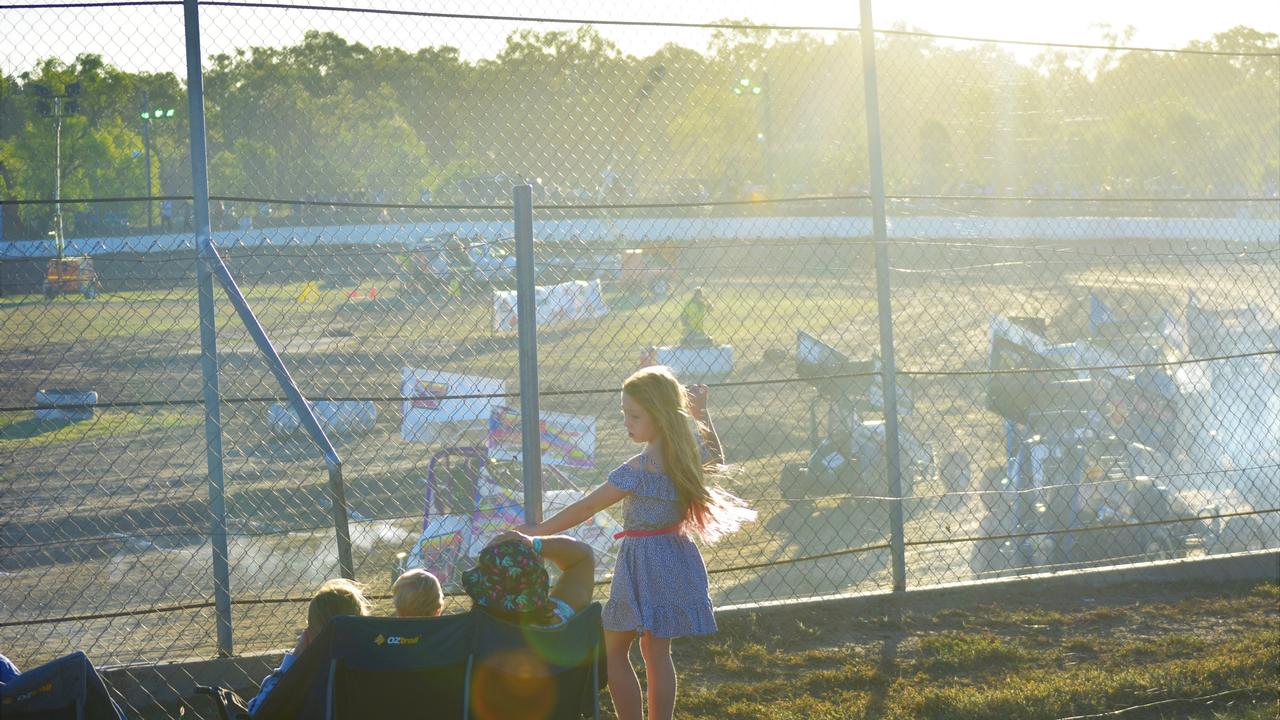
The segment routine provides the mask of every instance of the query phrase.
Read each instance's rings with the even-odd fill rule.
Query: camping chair
[[[599,719],[600,691],[606,680],[600,605],[595,602],[558,630],[542,630],[512,625],[479,611],[435,618],[385,618],[344,616],[335,618],[305,650],[252,717],[256,720],[275,718],[355,718],[418,717],[428,714],[433,718],[536,718],[540,720]]]
[[[7,720],[124,720],[124,714],[111,698],[101,677],[83,652],[78,651],[22,673],[8,683],[0,684],[0,714]]]

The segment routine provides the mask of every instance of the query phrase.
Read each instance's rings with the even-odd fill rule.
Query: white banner
[[[540,412],[540,433],[543,464],[580,468],[594,467],[595,435],[595,417],[551,412]],[[500,460],[519,461],[522,456],[522,439],[519,410],[504,405],[492,409],[489,421],[487,445],[490,460]]]
[[[536,323],[540,329],[578,320],[602,317],[609,312],[603,296],[599,279],[590,281],[571,281],[550,286],[539,286],[535,288]],[[494,291],[494,332],[514,332],[518,330],[517,291]]]
[[[402,368],[403,419],[401,429],[402,439],[408,442],[433,442],[442,423],[488,419],[491,409],[502,403],[502,398],[442,399],[447,396],[493,394],[505,393],[505,384],[503,380],[422,369]]]

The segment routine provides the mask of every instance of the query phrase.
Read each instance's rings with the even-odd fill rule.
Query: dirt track
[[[207,473],[201,405],[103,410],[98,419],[68,438],[10,421],[0,448],[0,509],[5,587],[0,593],[0,623],[205,602],[211,598]],[[883,502],[836,498],[798,504],[778,487],[783,465],[808,455],[809,384],[783,383],[720,388],[713,397],[718,429],[736,467],[732,486],[762,513],[759,526],[706,551],[717,602],[732,603],[888,587],[890,554],[883,548],[733,572],[721,570],[885,544],[889,534]],[[1197,288],[1208,301],[1231,296],[1217,288],[1257,287],[1256,301],[1279,307],[1272,266],[1254,262],[1194,267],[1144,259],[1145,275],[1079,259],[1066,267],[1048,264],[1030,276],[1024,268],[902,273],[894,301],[898,365],[903,371],[983,369],[989,317],[994,312],[1046,316],[1058,339],[1077,337],[1086,321],[1088,288],[1111,287],[1130,302],[1175,302],[1186,288]],[[297,303],[295,287],[259,286],[253,299],[297,380],[311,396],[398,397],[401,367],[436,367],[506,378],[513,388],[516,363],[512,338],[493,334],[482,302],[450,303],[424,312],[388,284],[377,302],[351,301],[339,290],[314,305]],[[106,400],[199,398],[200,375],[192,296],[131,302],[126,298],[0,307],[8,327],[28,328],[25,344],[8,335],[0,352],[0,375],[17,379],[0,391],[5,403],[22,406],[41,385],[94,386]],[[276,439],[264,423],[265,402],[224,403],[222,413],[235,599],[305,595],[322,578],[336,573],[322,461],[305,439]],[[877,346],[872,276],[866,271],[766,279],[732,276],[701,266],[687,280],[716,289],[713,333],[734,344],[738,364],[729,381],[774,381],[795,374],[789,356],[797,328],[809,330],[853,357],[867,357]],[[598,469],[576,475],[586,488],[633,451],[613,429],[618,377],[635,365],[645,342],[671,342],[680,298],[649,302],[611,296],[616,318],[540,334],[544,408],[598,417]],[[357,548],[357,575],[378,588],[395,554],[411,546],[422,512],[422,482],[432,447],[401,442],[399,402],[378,402],[379,421],[369,435],[340,439],[352,509],[376,520]],[[80,646],[119,661],[210,653],[211,612],[202,610],[0,629],[0,638],[28,664]],[[916,407],[903,421],[938,455],[958,448],[970,457],[971,490],[1005,460],[999,419],[985,408],[982,378],[918,376],[901,377]],[[916,488],[927,500],[909,502],[908,542],[968,537],[981,529],[982,505],[976,500],[940,504],[941,482]],[[237,321],[228,316],[221,321],[222,391],[225,398],[273,396],[279,391]],[[912,584],[958,581],[973,577],[969,542],[909,547],[908,572]],[[289,643],[295,605],[237,606],[240,647],[266,649]],[[1215,475],[1219,496],[1235,490],[1248,502],[1261,503],[1280,487],[1280,474],[1252,476],[1237,487]],[[484,439],[477,425],[454,433],[464,444]],[[599,394],[563,397],[555,391],[599,387]],[[148,628],[146,644],[131,642],[140,626]]]

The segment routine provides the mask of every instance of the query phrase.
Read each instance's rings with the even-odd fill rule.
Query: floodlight
[[[30,86],[33,93],[38,97],[47,97],[51,94],[49,89],[47,86],[40,84],[35,84]]]
[[[62,107],[65,114],[71,114],[79,112],[79,100],[67,100]]]
[[[69,84],[65,86],[65,91],[64,91],[67,96],[75,96],[79,94],[81,90],[81,82],[75,82]]]

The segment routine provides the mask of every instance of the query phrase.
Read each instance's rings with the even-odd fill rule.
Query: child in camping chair
[[[342,615],[366,616],[371,614],[372,605],[363,595],[362,588],[353,581],[342,578],[328,580],[322,584],[309,603],[307,626],[300,635],[294,648],[284,656],[279,667],[264,679],[259,693],[247,705],[250,714],[256,712],[312,638],[316,637],[333,618]]]

